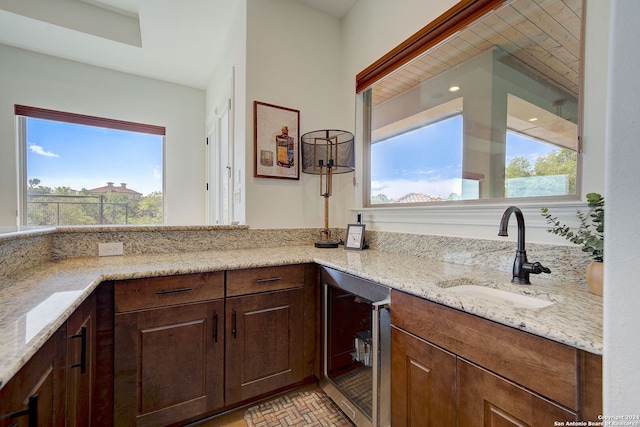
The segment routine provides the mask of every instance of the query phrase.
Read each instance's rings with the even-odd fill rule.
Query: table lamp
[[[331,233],[329,229],[329,198],[332,192],[332,174],[351,173],[354,169],[354,135],[346,131],[329,129],[331,130],[317,130],[306,133],[301,137],[302,145],[302,173],[320,175],[320,194],[324,199],[324,227],[320,233],[320,240],[315,242],[315,247],[322,248],[336,248],[340,242],[331,238]]]

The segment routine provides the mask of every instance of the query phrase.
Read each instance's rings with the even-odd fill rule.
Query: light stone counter
[[[602,354],[602,298],[590,294],[584,285],[560,281],[552,275],[532,276],[532,286],[514,285],[510,283],[511,275],[507,272],[377,250],[347,251],[341,247],[337,249],[317,249],[310,245],[269,248],[222,250],[174,253],[139,254],[111,257],[78,257],[44,263],[8,278],[0,289],[0,389],[64,322],[80,304],[102,281],[278,265],[313,262],[336,269],[525,331],[596,354]],[[509,307],[463,297],[452,292],[446,287],[466,283],[484,285],[554,301],[554,305],[540,309],[524,309]]]

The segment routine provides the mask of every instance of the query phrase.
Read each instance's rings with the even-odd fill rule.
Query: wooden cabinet
[[[159,425],[178,424],[204,417],[301,382],[317,370],[317,335],[318,303],[317,270],[314,265],[308,264],[238,270],[222,272],[119,281],[114,284],[115,327],[113,351],[114,357],[114,425]]]
[[[166,425],[205,415],[224,406],[224,334],[222,326],[224,315],[224,272],[188,275],[115,282],[114,400],[114,425]]]
[[[458,359],[458,425],[472,427],[542,427],[553,426],[554,422],[561,421],[578,420],[577,414],[564,408],[525,389],[514,383],[461,359]]]
[[[225,399],[227,406],[266,394],[301,381],[305,378],[305,351],[304,292],[304,269],[302,265],[232,271],[227,273],[227,295],[250,294],[226,298],[226,330]]]
[[[97,334],[99,322],[97,318],[97,291],[89,296],[70,316],[63,326],[47,341],[0,392],[0,415],[0,426],[10,425],[31,426],[36,418],[28,414],[29,405],[37,406],[37,426],[112,426],[110,406],[103,403],[99,392],[105,384],[108,391],[112,379],[111,372],[107,371],[107,377],[98,382],[96,378],[97,354]],[[104,331],[111,331],[112,323],[104,320],[101,326]],[[107,391],[105,397],[110,400],[113,396]],[[17,412],[23,415],[10,417]]]
[[[393,427],[417,427],[440,426],[444,427],[456,425],[456,356],[397,328],[392,326],[391,335],[392,350],[391,361],[391,372],[392,382],[391,389],[392,423]]]
[[[392,359],[402,366],[410,365],[411,369],[401,367],[392,369],[392,419],[400,425],[414,425],[406,421],[415,419],[408,410],[416,405],[428,405],[427,397],[413,396],[410,391],[413,384],[428,381],[445,381],[447,386],[456,385],[457,405],[446,413],[457,417],[457,426],[519,426],[554,425],[548,420],[584,420],[597,421],[597,414],[601,413],[602,389],[600,380],[601,358],[562,344],[456,310],[396,291],[392,291],[391,317],[395,336],[400,328],[408,333],[403,338],[392,340]],[[444,363],[432,364],[435,348],[455,357],[455,377],[436,377]],[[429,384],[424,390],[430,390],[436,386]]]
[[[65,413],[65,366],[66,326],[62,326],[0,391],[0,427],[11,426],[25,427],[40,426],[64,426]]]
[[[94,393],[96,358],[96,326],[96,298],[95,293],[89,296],[69,318],[66,323],[66,367],[65,371],[66,381],[66,426],[92,426],[95,413],[93,408],[96,401]]]

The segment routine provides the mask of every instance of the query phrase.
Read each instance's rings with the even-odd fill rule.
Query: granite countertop
[[[342,248],[332,249],[318,249],[306,245],[286,247],[116,256],[72,258],[51,262],[21,273],[0,289],[0,389],[66,320],[81,303],[102,281],[148,277],[312,262],[340,270],[454,308],[470,313],[595,354],[602,354],[603,348],[602,298],[589,293],[584,285],[561,282],[548,275],[532,276],[532,286],[510,284],[511,275],[504,272],[375,250],[347,251]],[[461,284],[481,285],[532,296],[556,303],[542,309],[526,309],[502,305],[461,295],[447,288]]]

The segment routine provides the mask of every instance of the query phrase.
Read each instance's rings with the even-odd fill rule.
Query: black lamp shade
[[[302,145],[302,172],[309,174],[326,174],[326,169],[330,167],[333,174],[347,173],[352,172],[355,168],[354,153],[354,135],[349,132],[341,130],[317,130],[306,133],[301,137]]]

